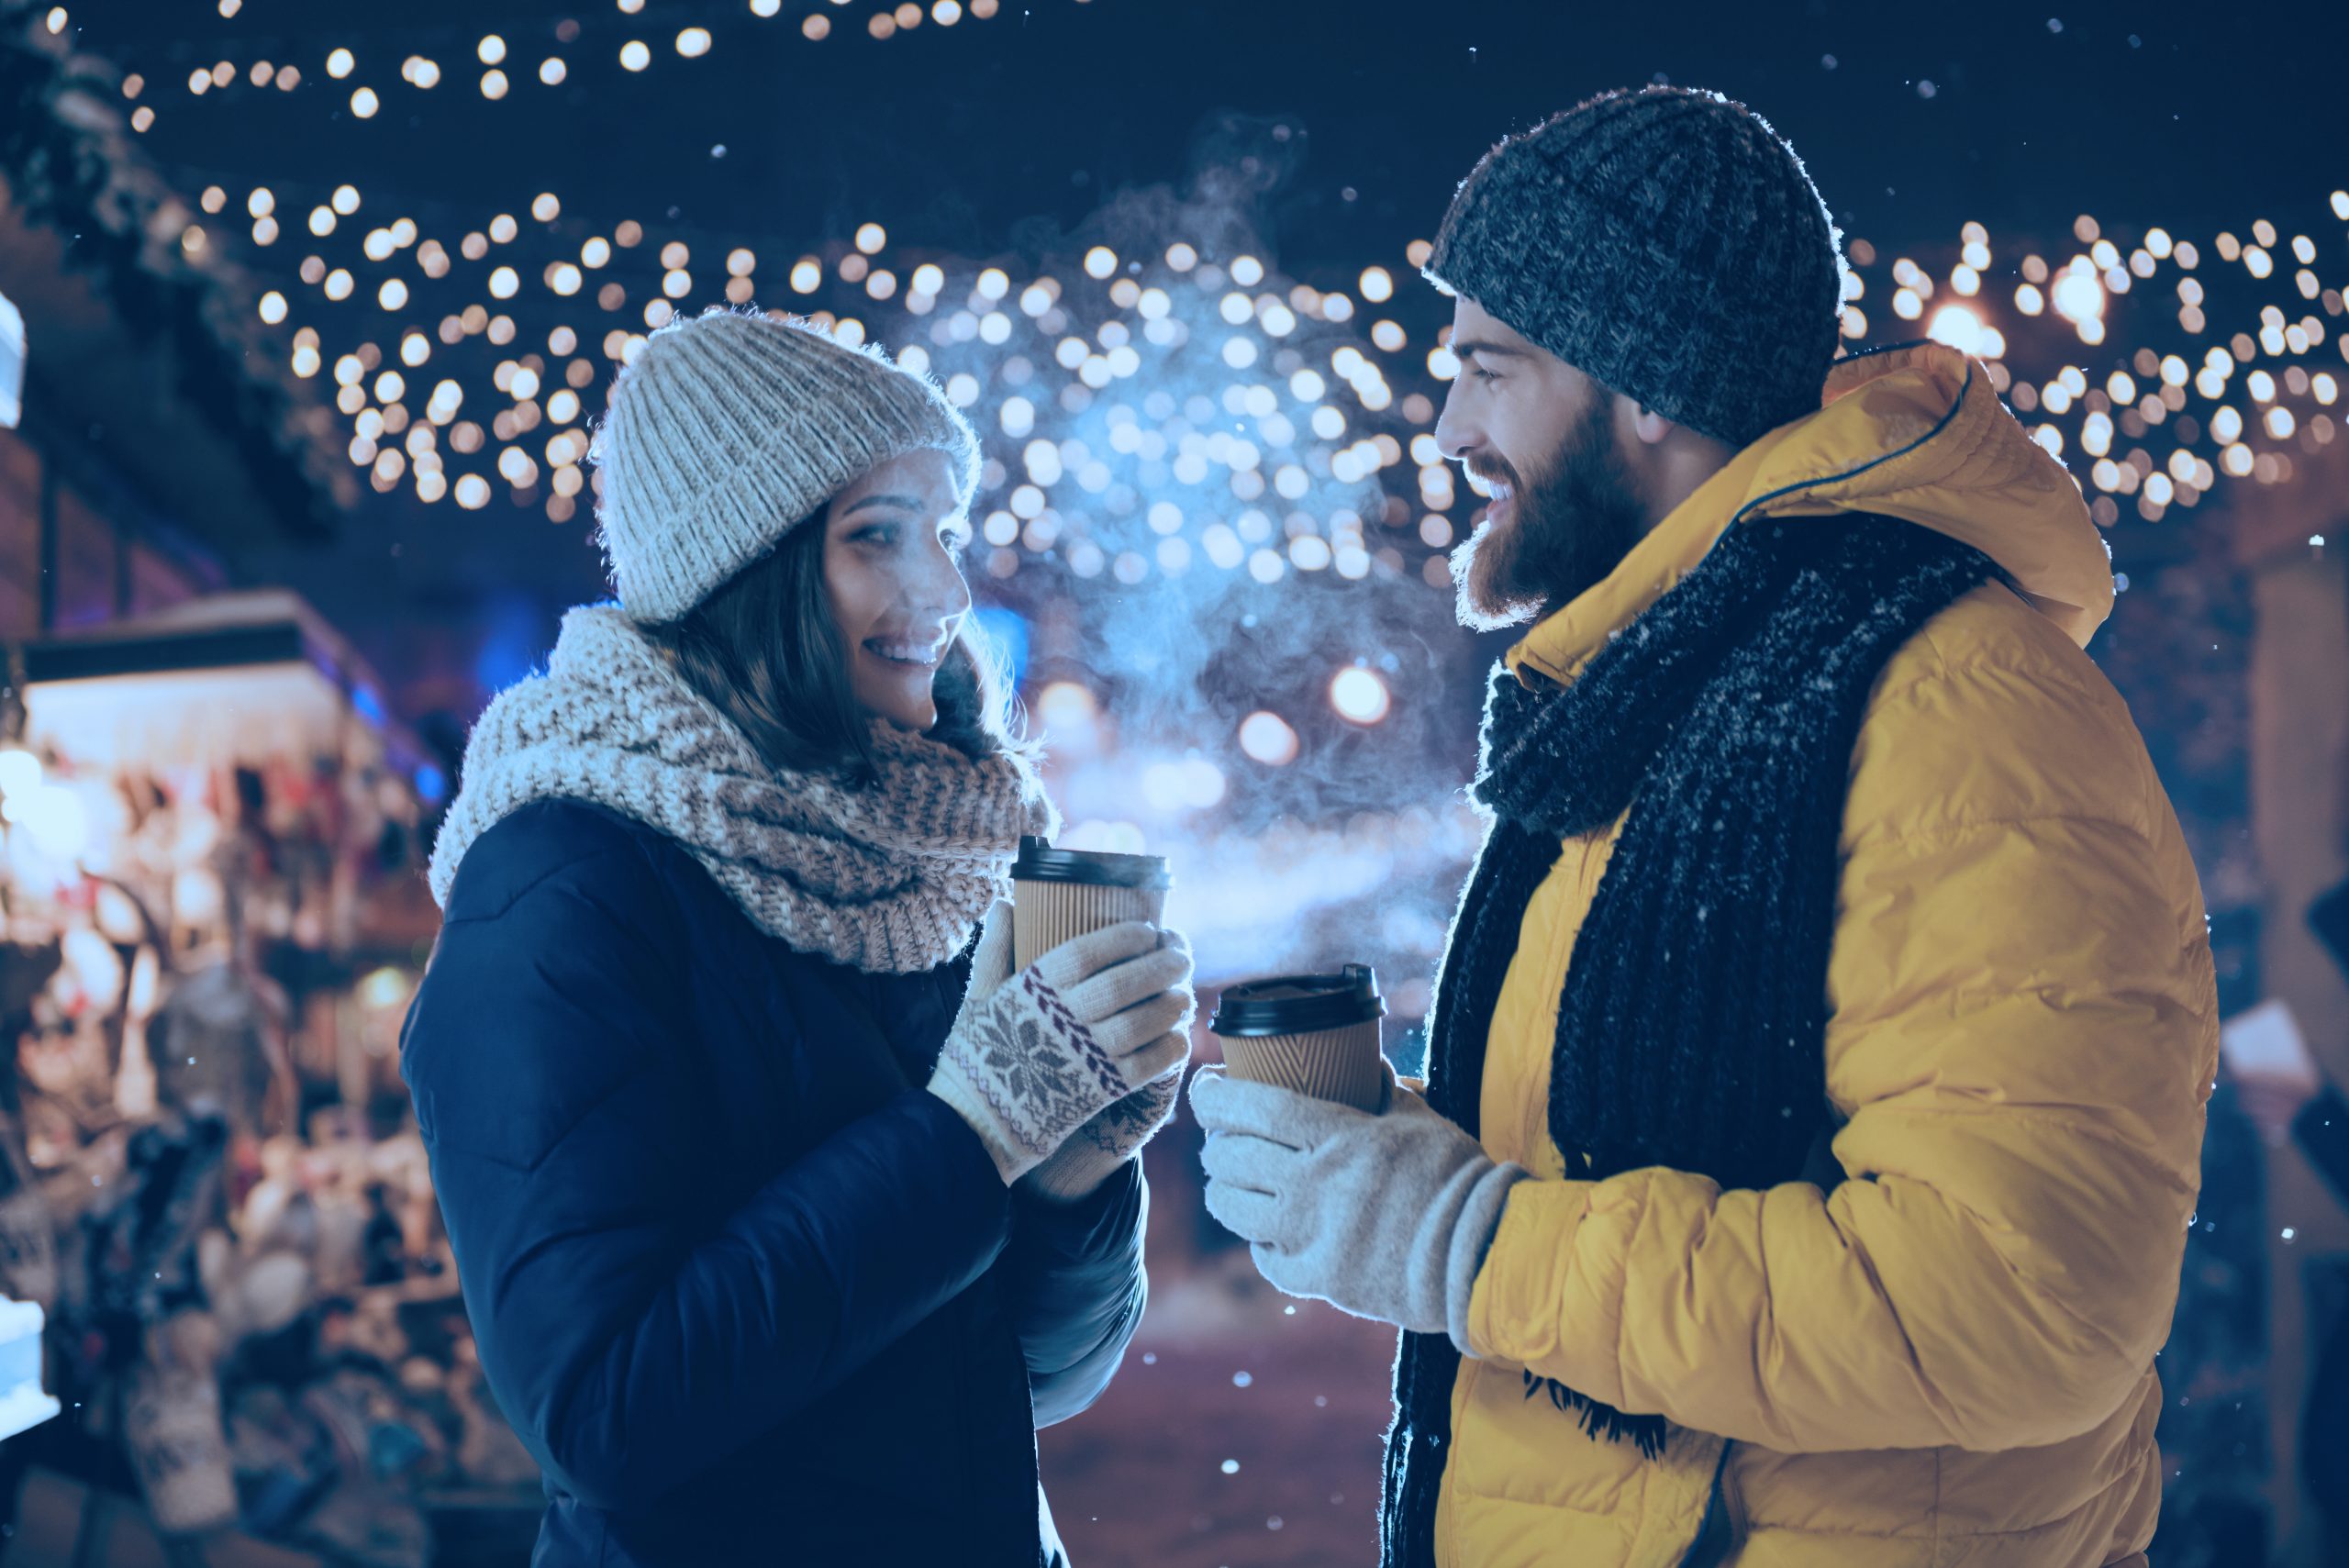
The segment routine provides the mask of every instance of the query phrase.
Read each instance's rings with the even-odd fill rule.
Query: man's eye
[[[974,536],[972,528],[966,524],[958,524],[942,528],[940,536],[942,543],[950,552],[960,552],[971,545]]]
[[[1489,383],[1498,379],[1497,373],[1481,367],[1471,367],[1470,374],[1480,382]]]

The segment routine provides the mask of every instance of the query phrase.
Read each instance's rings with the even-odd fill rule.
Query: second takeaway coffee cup
[[[1379,1038],[1385,1007],[1372,966],[1349,963],[1337,973],[1264,978],[1224,989],[1209,1029],[1220,1040],[1227,1066],[1233,1076],[1275,1084],[1370,1112],[1379,1111],[1386,1088]]]
[[[1163,857],[1057,849],[1040,838],[1023,836],[1012,870],[1014,964],[1023,970],[1044,953],[1074,938],[1128,920],[1161,921],[1170,879]]]

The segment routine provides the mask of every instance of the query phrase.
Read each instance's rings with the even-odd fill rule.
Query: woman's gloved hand
[[[1179,1069],[1187,1051],[1186,1026],[1194,1007],[1188,948],[1146,921],[1124,922],[1063,943],[1016,974],[1011,970],[1011,910],[999,903],[990,911],[973,963],[968,992],[927,1088],[957,1111],[982,1139],[1007,1184],[1036,1168],[1096,1116]]]
[[[1171,1119],[1178,1103],[1182,1072],[1189,1058],[1191,1013],[1187,1010],[1166,1040],[1177,1054],[1172,1066],[1152,1081],[1096,1115],[1069,1137],[1053,1154],[1020,1179],[1020,1189],[1052,1202],[1075,1203],[1097,1191]],[[1179,932],[1165,931],[1167,944],[1189,955],[1188,942]]]

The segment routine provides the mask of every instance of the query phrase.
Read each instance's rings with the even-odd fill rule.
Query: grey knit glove
[[[1016,975],[1011,971],[1010,906],[998,903],[987,917],[962,1008],[950,1031],[928,1089],[955,1109],[981,1138],[1007,1184],[1038,1166],[1093,1117],[1181,1066],[1187,1036],[1167,1037],[1193,1010],[1188,949],[1166,944],[1163,931],[1143,921],[1124,922],[1063,943]]]
[[[1489,1159],[1475,1140],[1389,1076],[1388,1108],[1379,1117],[1273,1085],[1230,1078],[1212,1067],[1193,1077],[1193,1111],[1206,1129],[1207,1207],[1219,1221],[1247,1240],[1262,1275],[1286,1294],[1327,1301],[1349,1313],[1426,1333],[1447,1333],[1465,1354],[1470,1296],[1512,1186],[1530,1173]]]

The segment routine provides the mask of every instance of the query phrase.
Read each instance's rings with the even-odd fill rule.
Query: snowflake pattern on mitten
[[[1085,1124],[1076,1135],[1103,1153],[1120,1161],[1134,1153],[1170,1119],[1179,1098],[1180,1073],[1168,1074],[1125,1096]]]
[[[1170,1121],[1179,1098],[1183,1070],[1180,1064],[1093,1117],[1022,1181],[1024,1185],[1042,1196],[1063,1202],[1074,1202],[1097,1189]]]
[[[1031,968],[985,999],[950,1033],[941,1060],[939,1088],[955,1091],[948,1096],[969,1119],[979,1106],[985,1113],[973,1121],[1008,1175],[1033,1167],[1096,1114],[1130,1093],[1126,1082],[1086,1027],[1073,1015],[1056,991]]]

